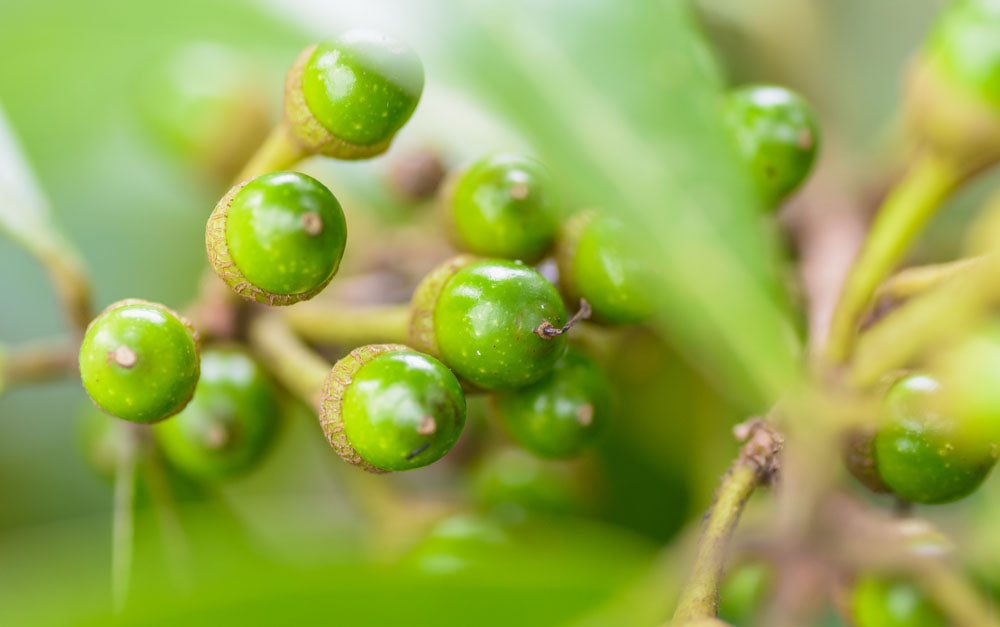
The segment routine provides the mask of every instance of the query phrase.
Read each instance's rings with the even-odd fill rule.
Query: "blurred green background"
[[[786,83],[814,101],[825,130],[824,166],[861,190],[871,170],[885,170],[898,123],[894,114],[902,72],[940,3],[923,1],[709,0],[693,5],[677,1],[450,2],[446,0],[242,2],[223,0],[122,1],[6,0],[0,3],[0,103],[53,209],[55,220],[78,246],[95,282],[97,307],[133,295],[181,307],[195,296],[204,263],[203,222],[226,184],[183,159],[186,143],[157,135],[148,108],[170,110],[171,97],[155,92],[156,65],[179,47],[198,42],[221,44],[239,56],[273,120],[279,110],[282,75],[300,48],[315,40],[358,25],[388,31],[410,41],[423,57],[428,81],[423,102],[389,154],[370,163],[308,165],[333,188],[368,239],[402,228],[414,210],[383,190],[386,162],[414,147],[433,146],[452,164],[499,148],[532,150],[551,166],[574,206],[611,206],[648,235],[662,313],[656,332],[632,331],[610,366],[619,391],[619,417],[601,448],[571,471],[582,501],[494,529],[492,518],[470,518],[423,540],[424,501],[449,503],[440,512],[484,510],[463,481],[471,472],[459,462],[357,485],[304,411],[290,411],[277,448],[258,471],[233,483],[205,488],[175,480],[182,539],[141,493],[132,594],[122,621],[131,624],[491,624],[652,624],[666,617],[671,600],[649,583],[669,580],[656,556],[664,545],[703,509],[734,450],[728,427],[774,400],[798,375],[801,309],[783,282],[790,251],[759,216],[746,178],[717,125],[717,97],[727,85],[753,81]],[[108,624],[111,485],[91,470],[82,456],[75,416],[85,402],[77,381],[9,391],[0,401],[0,625]],[[0,238],[0,342],[13,344],[65,334],[63,320],[41,267],[8,240]],[[953,204],[914,257],[933,261],[954,254],[959,230],[992,182],[984,180]],[[414,519],[418,533],[372,528],[365,508],[386,487],[405,496],[391,516]],[[441,553],[459,555],[458,566],[437,570]],[[349,240],[348,257],[378,242]],[[479,416],[470,431],[498,439]]]

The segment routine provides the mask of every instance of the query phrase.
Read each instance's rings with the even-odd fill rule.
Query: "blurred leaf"
[[[452,56],[461,84],[477,91],[483,102],[515,124],[572,191],[576,207],[597,205],[627,218],[635,228],[636,245],[650,252],[648,261],[658,274],[657,292],[662,304],[661,326],[685,354],[744,407],[755,408],[773,400],[796,379],[800,350],[791,319],[787,297],[779,281],[777,247],[765,231],[749,180],[719,124],[718,100],[724,86],[684,2],[567,2],[510,2],[466,3],[467,23],[460,21]]]

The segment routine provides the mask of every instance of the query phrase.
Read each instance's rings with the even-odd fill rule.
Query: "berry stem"
[[[738,439],[746,441],[737,459],[730,468],[720,486],[714,503],[706,519],[691,573],[681,592],[673,618],[676,623],[716,616],[719,598],[719,592],[730,541],[746,502],[757,487],[769,483],[778,471],[779,455],[783,445],[783,436],[761,419],[753,419],[735,427],[734,432]]]
[[[966,272],[968,268],[981,262],[981,257],[976,257],[941,263],[907,268],[889,278],[878,287],[872,300],[876,303],[885,302],[898,303],[925,292],[953,278]]]
[[[990,306],[1000,301],[1000,287],[996,280],[1000,267],[1000,255],[988,255],[931,290],[914,297],[859,336],[847,376],[848,383],[861,387],[875,383],[887,372],[904,366],[926,348],[961,334],[987,313]]]
[[[136,460],[136,452],[139,436],[134,425],[129,425],[128,436],[119,450],[115,471],[113,501],[111,575],[111,588],[114,613],[121,613],[124,609],[127,599],[130,585],[133,553],[135,487],[137,465]]]
[[[68,247],[63,250],[44,251],[39,254],[39,259],[47,271],[62,309],[69,320],[72,330],[81,338],[94,315],[91,300],[91,287],[89,279],[81,261],[74,251]]]
[[[265,140],[236,177],[234,184],[246,181],[271,172],[286,170],[305,158],[308,154],[289,134],[286,124],[282,119],[274,128]]]
[[[76,376],[77,370],[78,348],[74,343],[59,342],[24,346],[6,351],[0,346],[0,391],[9,386],[43,382]]]
[[[251,348],[260,361],[282,385],[307,404],[318,411],[320,403],[322,385],[332,365],[307,347],[289,328],[285,323],[282,316],[273,313],[269,313],[255,317],[248,327],[248,338]]]
[[[961,170],[948,161],[929,151],[921,154],[885,199],[882,204],[867,237],[866,241],[845,282],[833,318],[827,343],[826,356],[834,364],[841,364],[849,357],[860,316],[868,304],[878,285],[887,275],[941,204],[963,179]]]
[[[282,313],[287,326],[301,337],[311,342],[349,347],[372,343],[406,343],[409,335],[410,304],[376,305],[365,305],[327,304],[310,301],[292,307]]]
[[[566,332],[582,320],[589,319],[592,313],[591,307],[586,299],[581,298],[579,309],[567,322],[563,327],[559,328],[553,326],[548,320],[544,320],[533,332],[543,339],[550,339]]]

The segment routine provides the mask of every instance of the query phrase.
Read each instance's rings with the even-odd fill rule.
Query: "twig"
[[[728,471],[717,493],[715,502],[707,517],[691,573],[681,593],[674,616],[675,623],[699,619],[716,617],[720,589],[729,543],[747,500],[755,489],[772,481],[780,467],[780,455],[783,445],[783,436],[763,420],[753,419],[735,427],[734,433],[738,439],[746,441],[737,459]]]
[[[962,180],[964,174],[954,165],[930,152],[925,152],[913,165],[884,201],[859,256],[846,280],[832,322],[826,352],[828,359],[835,364],[841,363],[849,356],[860,315],[867,306],[876,288],[899,260],[910,244],[943,201]]]
[[[284,387],[315,409],[319,407],[322,385],[332,365],[308,348],[286,325],[280,314],[268,313],[258,316],[250,322],[248,329],[248,342],[260,361]]]
[[[352,347],[369,343],[407,343],[409,331],[410,304],[378,305],[350,305],[338,303],[319,303],[307,302],[293,306],[282,312],[285,321],[292,331],[311,342]]]
[[[67,342],[50,343],[22,346],[5,352],[0,347],[0,393],[5,386],[44,382],[52,380],[72,377],[76,374],[78,349],[75,344]]]
[[[119,449],[115,472],[112,528],[111,581],[112,602],[115,613],[120,613],[124,609],[128,595],[131,575],[133,552],[134,517],[136,467],[136,450],[138,434],[132,429],[127,431],[129,438]]]

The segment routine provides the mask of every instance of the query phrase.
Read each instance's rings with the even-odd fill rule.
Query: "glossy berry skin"
[[[910,375],[894,384],[887,394],[885,402],[887,418],[875,438],[875,455],[879,476],[894,493],[911,502],[925,504],[949,503],[968,495],[980,485],[996,462],[997,446],[985,439],[966,432],[962,419],[940,413],[943,401],[940,384],[927,375]]]
[[[327,285],[338,269],[346,244],[346,222],[339,202],[323,184],[309,176],[294,172],[277,172],[263,175],[235,187],[222,199],[209,220],[205,238],[210,260],[217,273],[238,293],[245,298],[272,305],[285,305],[311,298]]]
[[[815,117],[808,103],[798,94],[782,87],[763,85],[752,85],[733,90],[727,95],[724,107],[724,121],[735,141],[738,151],[749,167],[762,202],[772,209],[800,185],[810,172],[817,153],[819,133]]]
[[[653,311],[650,265],[642,258],[624,223],[616,218],[592,211],[587,211],[574,215],[563,228],[557,250],[561,286],[570,303],[583,297],[592,306],[594,320],[617,324],[639,323],[648,319]]]
[[[154,432],[167,458],[172,464],[191,476],[203,479],[214,479],[234,476],[250,468],[261,459],[273,438],[278,423],[279,409],[274,389],[252,357],[237,349],[210,349],[202,355],[201,376],[191,403],[173,418],[156,425]]]
[[[139,300],[124,300],[113,304],[91,322],[82,341],[79,360],[81,380],[92,400],[106,412],[128,421],[146,423],[161,420],[181,410],[191,398],[199,377],[199,349],[197,335],[186,320],[163,305]]]
[[[483,256],[535,261],[544,255],[553,244],[558,228],[560,214],[551,177],[543,165],[533,159],[515,154],[495,154],[478,161],[458,174],[458,178],[445,188],[442,210],[452,238],[458,248]]]
[[[960,0],[947,5],[930,37],[927,53],[932,62],[939,71],[956,85],[978,96],[1000,110],[1000,4],[992,0]]]
[[[310,151],[341,159],[369,158],[385,151],[396,133],[411,117],[419,101],[424,85],[424,75],[422,63],[414,51],[404,44],[381,33],[363,30],[351,30],[331,41],[307,48],[299,57],[286,79],[285,114],[295,138]]]
[[[857,627],[945,627],[948,623],[940,612],[919,588],[907,581],[870,576],[864,576],[855,583],[851,598],[854,623]]]
[[[429,311],[431,337],[415,337],[472,385],[485,389],[508,389],[530,384],[546,376],[565,351],[567,337],[560,335],[545,339],[534,332],[547,320],[553,327],[563,327],[568,317],[557,289],[532,267],[506,260],[463,258],[458,264],[446,262],[444,276],[438,271],[433,272],[418,289],[414,300],[415,318],[419,320],[421,308]]]
[[[606,375],[594,361],[581,351],[571,348],[555,365],[552,371],[538,382],[524,387],[499,393],[494,396],[494,405],[499,419],[510,436],[520,445],[532,453],[548,458],[565,458],[577,455],[601,433],[610,418],[611,404],[611,387]]]
[[[466,409],[464,393],[456,377],[447,367],[435,358],[400,345],[372,345],[356,349],[337,363],[326,380],[320,421],[330,442],[345,460],[371,471],[402,471],[424,467],[440,459],[454,446],[464,427]]]

